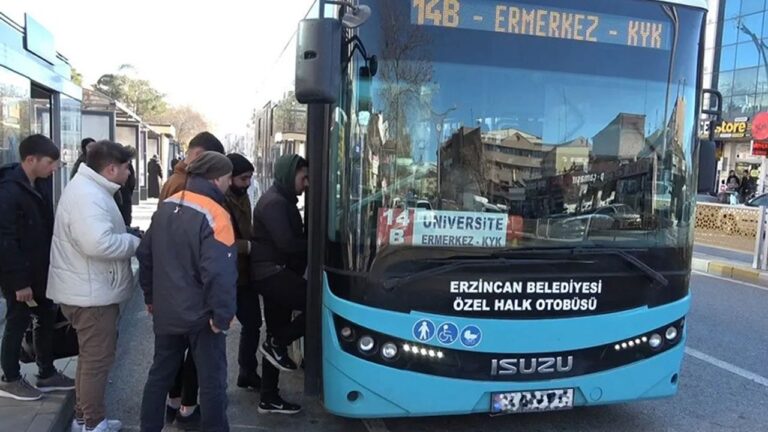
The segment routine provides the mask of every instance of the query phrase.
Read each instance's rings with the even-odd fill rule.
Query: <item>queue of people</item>
[[[127,228],[124,216],[120,210],[120,190],[129,181],[134,150],[109,141],[87,141],[87,151],[76,173],[62,194],[54,214],[51,192],[51,176],[58,166],[59,152],[55,144],[44,135],[31,135],[20,144],[21,163],[0,168],[0,248],[2,255],[0,270],[0,284],[8,306],[7,320],[2,343],[2,360],[3,376],[0,382],[0,396],[23,401],[39,400],[45,392],[75,389],[75,409],[72,429],[103,432],[119,430],[122,426],[119,421],[106,419],[104,397],[109,371],[115,358],[119,305],[130,297],[134,286],[131,262],[140,241],[138,232]],[[79,357],[75,379],[65,376],[54,368],[54,332],[59,310],[76,331]],[[20,374],[19,358],[22,341],[33,316],[35,320],[34,351],[39,373],[33,385]]]
[[[131,260],[135,255],[139,264],[138,282],[153,323],[154,354],[141,402],[141,431],[159,432],[169,423],[185,430],[228,431],[226,336],[236,318],[240,324],[237,387],[260,392],[259,413],[297,414],[302,407],[282,399],[278,389],[279,373],[295,371],[299,366],[288,356],[288,346],[304,335],[306,298],[307,236],[296,200],[308,187],[308,163],[298,155],[285,155],[276,162],[274,183],[253,206],[248,193],[255,167],[241,154],[224,155],[223,144],[212,134],[204,132],[191,139],[184,159],[175,164],[172,174],[159,192],[159,204],[146,233],[133,229],[122,207],[125,188],[132,190],[134,149],[109,141],[83,140],[83,152],[54,212],[50,178],[58,166],[59,148],[43,135],[31,135],[18,146],[22,163],[0,168],[0,286],[9,308],[2,342],[0,396],[25,401],[39,400],[48,391],[75,390],[74,431],[114,432],[122,429],[121,421],[107,417],[104,398],[109,372],[115,360],[120,306],[133,295],[135,284]],[[62,315],[76,331],[79,357],[74,379],[54,369],[54,326]],[[20,350],[33,318],[35,360],[39,369],[34,385],[20,374]],[[262,341],[262,301],[266,333]]]

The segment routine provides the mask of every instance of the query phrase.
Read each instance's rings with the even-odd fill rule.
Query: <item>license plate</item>
[[[491,396],[491,414],[497,414],[495,415],[517,413],[553,411],[570,409],[573,407],[574,393],[574,389],[553,389],[548,390],[494,393]]]

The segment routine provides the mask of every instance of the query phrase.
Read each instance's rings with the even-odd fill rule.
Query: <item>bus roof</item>
[[[708,10],[708,4],[707,0],[664,0],[665,3],[676,4],[678,5],[689,6],[698,8]]]

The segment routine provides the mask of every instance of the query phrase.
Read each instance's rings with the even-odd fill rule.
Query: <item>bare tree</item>
[[[481,129],[476,127],[466,135],[464,145],[459,149],[461,161],[467,177],[472,183],[463,187],[467,190],[471,190],[481,196],[487,197],[489,190],[489,180],[490,168],[488,160],[484,157]]]
[[[297,133],[301,134],[306,133],[306,127],[307,115],[306,106],[298,103],[293,92],[289,92],[282,100],[278,102],[274,108],[273,117],[274,126],[276,132],[291,133]]]
[[[161,115],[154,119],[154,121],[171,124],[175,127],[178,141],[185,145],[198,133],[207,130],[209,126],[204,116],[188,105],[172,107]]]
[[[412,149],[411,139],[408,132],[409,126],[409,119],[418,118],[423,110],[421,95],[422,88],[432,80],[433,68],[427,48],[431,41],[424,28],[410,25],[403,17],[409,16],[408,11],[403,10],[405,4],[397,2],[382,10],[381,28],[384,44],[380,73],[382,84],[381,97],[384,102],[386,115],[392,126],[391,132],[396,144],[396,156],[410,157]]]

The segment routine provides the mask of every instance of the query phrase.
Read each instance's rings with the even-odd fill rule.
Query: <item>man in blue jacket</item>
[[[23,140],[19,146],[21,162],[0,168],[0,286],[7,303],[6,324],[4,330],[0,360],[4,374],[0,383],[0,396],[26,401],[40,399],[44,391],[74,389],[74,381],[58,372],[54,367],[53,348],[54,325],[57,317],[58,307],[46,297],[47,285],[54,217],[50,177],[58,166],[59,150],[50,139],[42,135],[32,135]],[[20,374],[20,352],[23,338],[33,316],[37,317],[38,324],[35,328],[34,345],[39,372],[36,388],[27,382]]]
[[[228,431],[227,408],[226,332],[235,316],[236,307],[237,253],[231,217],[224,206],[225,194],[231,183],[232,164],[225,156],[215,152],[205,152],[187,168],[188,179],[185,189],[166,199],[152,218],[152,223],[137,252],[140,265],[140,280],[149,312],[153,315],[155,338],[155,355],[144,391],[141,412],[141,430],[145,432],[160,432],[164,425],[164,410],[167,394],[181,365],[185,350],[189,348],[199,369],[205,373],[199,374],[201,427],[205,431]]]

